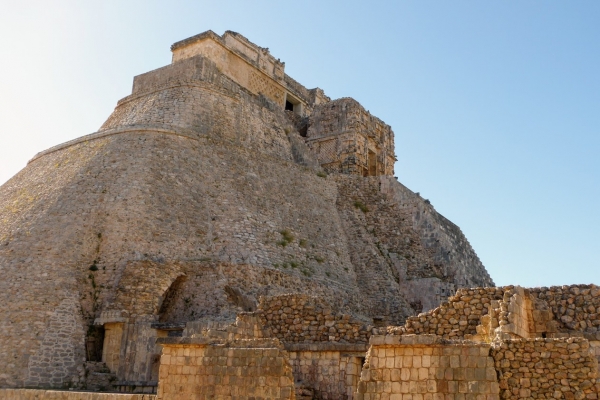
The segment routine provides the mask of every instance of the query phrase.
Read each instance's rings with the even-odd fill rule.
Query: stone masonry
[[[362,326],[403,323],[408,316],[434,307],[457,287],[493,285],[492,281],[457,226],[450,227],[432,207],[393,178],[394,145],[392,129],[351,99],[330,100],[320,88],[308,89],[284,73],[284,64],[242,36],[230,31],[221,36],[209,31],[173,45],[173,64],[135,77],[131,95],[121,100],[99,131],[37,153],[28,166],[0,188],[0,297],[6,306],[0,312],[0,387],[87,387],[85,363],[104,363],[115,377],[114,388],[156,388],[161,348],[155,339],[181,333],[187,323],[232,324],[238,312],[256,310],[258,299],[289,294],[311,294]],[[323,139],[339,141],[335,161],[326,161],[315,143]],[[354,167],[333,169],[331,162],[350,166]],[[345,341],[348,331],[338,337]]]
[[[199,398],[397,399],[598,398],[596,359],[600,356],[600,290],[594,284],[546,288],[496,287],[459,227],[440,215],[428,201],[404,186],[394,176],[394,135],[391,128],[351,98],[332,100],[319,88],[308,89],[285,73],[285,64],[238,33],[208,31],[172,45],[173,63],[134,78],[132,93],[120,101],[99,131],[42,151],[0,189],[0,333],[0,388],[0,398],[78,399],[75,389],[122,391],[130,394],[80,395],[91,399],[158,399]]]

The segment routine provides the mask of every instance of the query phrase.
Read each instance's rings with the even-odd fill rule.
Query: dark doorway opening
[[[293,104],[290,102],[286,100],[285,105],[285,110],[290,111],[294,111],[294,104]]]
[[[86,361],[101,362],[102,360],[103,347],[105,334],[105,330],[104,327],[100,326],[91,325],[88,330],[86,337]]]

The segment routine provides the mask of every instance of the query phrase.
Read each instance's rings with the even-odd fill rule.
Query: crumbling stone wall
[[[488,308],[492,300],[498,300],[503,298],[504,288],[476,288],[472,289],[459,289],[455,295],[451,297],[445,302],[435,309],[417,316],[409,317],[404,327],[391,327],[388,332],[395,334],[434,334],[446,338],[458,339],[463,338],[467,335],[471,335],[476,334],[476,326],[480,324],[480,320],[482,316],[487,314]]]
[[[598,375],[598,362],[590,352],[589,342],[582,338],[552,339],[535,338],[537,339],[523,339],[493,342],[491,352],[495,367],[498,372],[501,398],[508,399],[530,398],[537,399],[555,398],[560,399],[597,399],[600,387],[596,382]]]
[[[366,343],[373,331],[374,327],[356,319],[347,314],[337,314],[331,309],[315,298],[305,295],[284,295],[270,298],[262,298],[259,306],[260,312],[260,321],[267,337],[276,337],[286,343],[311,342],[333,342]]]
[[[159,377],[160,377],[157,400],[224,398],[251,399],[257,398],[268,399],[294,399],[294,383],[288,355],[276,340],[262,340],[254,339],[212,343],[201,340],[192,340],[187,343],[183,340],[170,340],[165,339],[161,341],[163,348]]]
[[[558,286],[529,289],[530,293],[537,299],[546,302],[552,311],[556,320],[560,321],[558,327],[560,331],[574,330],[588,332],[596,332],[600,331],[600,287],[592,284],[590,285],[580,285]]]
[[[585,335],[595,341],[600,332],[600,323],[597,319],[597,306],[600,301],[600,291],[596,285],[573,285],[558,287],[525,289],[517,286],[486,288],[460,289],[446,301],[432,311],[407,318],[405,326],[391,327],[387,329],[390,334],[434,334],[447,338],[464,337],[469,339],[481,333],[479,340],[492,340],[498,332],[516,338],[557,337],[568,335]]]

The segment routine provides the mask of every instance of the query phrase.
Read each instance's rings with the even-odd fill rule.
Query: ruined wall
[[[551,309],[555,319],[559,321],[558,330],[563,331],[573,330],[587,332],[600,332],[600,287],[593,285],[579,285],[559,286],[529,289],[529,292],[537,299],[546,303],[549,308]]]
[[[303,295],[284,295],[270,298],[262,298],[259,307],[260,312],[259,316],[261,325],[267,337],[276,337],[285,343],[312,342],[331,342],[366,343],[373,331],[374,327],[363,321],[359,321],[347,314],[337,314],[321,300],[311,296]]]
[[[375,336],[371,338],[371,346],[368,352],[355,398],[362,400],[387,397],[391,400],[414,399],[450,399],[483,398],[491,400],[499,400],[499,387],[494,366],[494,361],[490,355],[490,345],[456,341],[452,342],[443,341],[431,335],[413,335],[404,337],[384,336]]]
[[[288,354],[274,340],[242,340],[220,343],[209,343],[198,340],[184,344],[180,341],[162,342],[163,349],[159,374],[160,378],[157,399],[163,400],[180,399],[232,398],[243,399],[294,399],[294,383]]]
[[[431,334],[450,339],[460,339],[468,335],[476,335],[476,327],[481,323],[480,318],[488,313],[488,307],[493,300],[499,300],[503,298],[504,288],[476,288],[474,289],[459,289],[455,295],[449,298],[447,302],[443,302],[440,306],[428,312],[407,318],[405,326],[389,328],[389,332],[395,334]]]
[[[367,176],[393,175],[393,171],[395,159],[394,148],[394,137],[391,127],[365,110],[356,100],[349,98],[341,98],[315,107],[309,121],[307,136],[307,142],[311,149],[317,154],[322,166],[329,172],[337,172]]]
[[[472,338],[483,341],[491,341],[497,336],[504,339],[511,338],[529,338],[583,336],[593,341],[600,340],[600,324],[597,320],[596,306],[600,300],[600,291],[596,285],[572,285],[559,287],[525,289],[517,286],[490,288],[459,289],[456,293],[434,310],[407,318],[405,326],[389,327],[388,332],[395,335],[412,334],[435,334],[445,338]]]
[[[553,398],[576,399],[597,399],[600,387],[596,382],[598,375],[598,362],[590,352],[589,342],[581,338],[555,339],[547,339],[539,338],[526,340],[512,340],[493,343],[491,352],[498,374],[502,398],[514,398],[540,399]]]

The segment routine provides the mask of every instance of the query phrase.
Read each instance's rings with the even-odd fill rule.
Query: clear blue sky
[[[4,1],[0,15],[0,136],[0,183],[7,181],[38,151],[97,130],[120,99],[130,93],[133,76],[170,63],[170,44],[209,29],[221,34],[228,29],[238,31],[286,63],[286,72],[307,87],[321,87],[332,99],[350,95],[391,126],[396,134],[397,157],[396,174],[401,182],[431,201],[437,210],[461,227],[497,284],[534,286],[600,282],[600,213],[597,206],[600,192],[600,2],[595,1],[246,1],[99,1]]]

